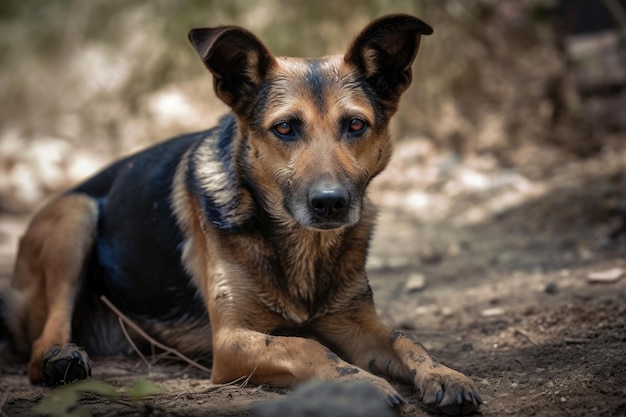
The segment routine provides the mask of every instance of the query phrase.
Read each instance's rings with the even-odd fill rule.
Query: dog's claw
[[[427,407],[435,409],[440,412],[451,416],[462,415],[466,415],[476,411],[483,402],[479,395],[475,393],[466,392],[447,395],[442,391],[438,391],[435,396],[436,400],[434,401],[425,401]],[[433,396],[430,397],[432,400]]]
[[[395,407],[406,403],[405,399],[399,394],[392,394],[394,395],[389,395],[387,398],[387,402],[389,406],[393,408]]]
[[[420,391],[422,392],[424,402],[427,407],[441,413],[453,416],[470,414],[477,410],[483,402],[479,394],[473,381],[458,372],[449,369],[444,373],[437,373],[431,374],[429,378],[422,380]]]
[[[444,396],[444,392],[443,390],[439,390],[436,395],[436,402],[437,404],[441,402],[442,401]]]

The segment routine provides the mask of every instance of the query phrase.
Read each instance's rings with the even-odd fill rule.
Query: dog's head
[[[269,215],[281,222],[319,230],[335,229],[354,225],[359,222],[366,185],[387,165],[391,152],[388,130],[389,119],[395,113],[400,96],[409,86],[412,78],[411,65],[417,53],[421,36],[431,34],[433,29],[419,19],[406,15],[390,15],[372,22],[355,39],[345,55],[310,59],[276,57],[252,34],[243,28],[232,26],[191,30],[189,37],[204,63],[213,75],[216,94],[231,108],[236,116],[241,135],[235,147],[238,173],[242,179],[255,193]]]

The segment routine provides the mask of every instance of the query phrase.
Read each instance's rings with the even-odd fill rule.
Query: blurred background
[[[380,189],[399,191],[381,197],[382,203],[430,213],[435,202],[441,219],[455,215],[480,220],[551,192],[555,187],[575,192],[563,201],[562,209],[569,209],[574,200],[584,209],[593,206],[594,214],[612,230],[624,229],[624,150],[626,62],[624,49],[626,13],[624,0],[476,0],[398,1],[366,0],[295,2],[290,0],[254,1],[195,0],[132,2],[121,0],[3,0],[0,9],[0,213],[26,213],[51,194],[78,182],[114,159],[180,133],[209,128],[227,109],[213,95],[211,78],[185,37],[191,27],[237,24],[253,30],[278,55],[307,56],[342,53],[359,30],[371,20],[386,13],[403,12],[417,15],[435,27],[435,35],[424,39],[414,67],[414,84],[404,96],[392,128],[398,155],[389,174],[379,181]],[[463,209],[452,199],[468,193],[491,196],[487,199],[467,201]],[[573,181],[572,187],[548,183],[559,176]]]

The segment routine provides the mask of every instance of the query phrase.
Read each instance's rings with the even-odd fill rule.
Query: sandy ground
[[[419,156],[421,144],[409,142],[399,145],[396,157],[387,173],[374,184],[373,197],[381,207],[380,220],[370,256],[370,276],[380,314],[387,323],[415,334],[441,361],[471,376],[479,384],[485,404],[480,408],[480,416],[626,416],[626,244],[621,224],[626,194],[626,153],[623,145],[586,160],[561,160],[556,164],[546,164],[539,174],[517,170],[497,169],[480,158],[458,162],[436,157],[415,166],[406,162]],[[181,362],[156,356],[149,365],[138,358],[94,358],[94,377],[120,388],[128,386],[140,375],[157,383],[162,393],[142,403],[114,403],[95,395],[86,395],[79,404],[99,415],[250,416],[252,403],[286,397],[288,390],[249,386],[242,383],[225,386],[211,385],[208,375]],[[5,355],[0,358],[0,409],[3,416],[32,415],[33,408],[50,390],[28,385],[24,366]],[[0,284],[7,285],[14,256],[15,240],[25,226],[25,217],[0,216]],[[409,402],[397,410],[400,416],[429,416],[412,387],[395,384]],[[407,288],[408,281],[419,282],[416,289]]]

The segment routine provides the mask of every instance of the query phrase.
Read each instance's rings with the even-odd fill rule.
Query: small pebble
[[[615,267],[617,268],[613,268],[606,270],[589,273],[587,277],[589,282],[594,283],[611,283],[617,281],[624,276],[625,272],[623,268]]]
[[[454,310],[448,307],[442,307],[439,312],[442,316],[447,317],[448,317],[454,314]]]
[[[558,284],[554,281],[549,281],[551,282],[547,283],[544,289],[545,293],[549,294],[550,295],[554,295],[558,293]]]
[[[504,314],[504,309],[499,307],[496,307],[492,308],[486,309],[481,312],[482,317],[489,317],[498,316]]]
[[[472,351],[474,348],[473,344],[470,342],[463,342],[461,345],[461,350],[466,352],[468,351]]]
[[[417,327],[416,327],[415,323],[411,320],[406,319],[402,321],[396,327],[402,330],[416,330]]]
[[[411,292],[422,290],[425,286],[426,282],[426,279],[424,275],[417,273],[413,273],[415,274],[411,274],[405,284],[406,291]]]

